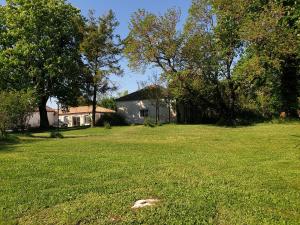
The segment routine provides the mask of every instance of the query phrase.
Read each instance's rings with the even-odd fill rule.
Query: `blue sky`
[[[81,10],[83,15],[87,15],[88,9],[94,9],[97,16],[99,16],[105,13],[110,9],[114,11],[118,20],[120,23],[117,32],[121,35],[122,39],[126,37],[129,31],[128,26],[132,13],[142,8],[155,13],[162,14],[169,8],[175,7],[176,8],[180,8],[182,13],[181,22],[183,23],[187,15],[191,2],[191,0],[69,0],[70,3]],[[126,59],[122,59],[121,65],[124,70],[124,75],[121,77],[113,77],[113,81],[116,82],[117,86],[120,87],[118,91],[122,91],[127,90],[131,92],[135,91],[138,87],[138,82],[145,80],[150,76],[158,72],[154,69],[149,68],[144,74],[138,73],[132,71],[127,67],[127,63]],[[1,5],[6,1],[0,0]]]
[[[70,0],[71,3],[82,10],[83,15],[86,15],[89,9],[93,9],[96,11],[96,15],[102,15],[110,9],[114,11],[118,20],[120,24],[118,31],[122,38],[126,37],[129,31],[128,26],[130,19],[131,15],[136,11],[141,8],[143,8],[151,12],[163,14],[167,9],[173,7],[180,8],[182,12],[182,23],[187,15],[188,9],[190,5],[191,1],[189,0],[83,0]],[[157,72],[153,69],[148,69],[145,74],[138,73],[132,72],[127,66],[127,62],[125,58],[121,63],[121,64],[125,72],[123,76],[118,78],[114,77],[113,80],[117,82],[120,91],[128,90],[130,92],[134,91],[138,88],[137,82],[149,79],[147,78]]]

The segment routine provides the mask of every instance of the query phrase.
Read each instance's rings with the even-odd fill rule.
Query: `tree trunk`
[[[176,121],[178,124],[182,123],[181,113],[180,108],[180,103],[182,105],[180,101],[178,99],[174,100],[177,102],[175,102],[176,112]]]
[[[216,100],[217,105],[215,110],[217,111],[219,117],[223,119],[225,119],[229,116],[227,116],[229,111],[227,106],[226,103],[225,103],[223,98],[224,98],[221,93],[221,88],[219,83],[218,82],[220,81],[216,81],[216,90],[215,88],[216,93],[216,97],[215,102]]]
[[[155,106],[156,110],[156,124],[158,124],[160,119],[159,116],[159,100],[156,100],[156,108]]]
[[[230,121],[234,122],[232,121],[234,120],[236,115],[234,114],[236,114],[235,111],[235,96],[234,85],[232,81],[229,81],[230,97],[229,113],[229,117]]]
[[[168,115],[169,123],[171,123],[171,101],[169,98],[168,103]]]
[[[1,127],[0,130],[1,138],[0,139],[6,139],[7,137],[6,127],[4,126],[5,127]]]
[[[231,61],[227,63],[227,77],[229,89],[229,107],[228,117],[229,123],[233,123],[235,119],[235,97],[236,99],[235,95],[234,84],[231,75],[231,70],[232,60],[229,60]]]
[[[97,86],[94,86],[93,89],[93,95],[92,108],[93,106],[92,113],[92,120],[91,127],[95,127],[96,123],[96,115],[97,99]]]
[[[184,103],[184,124],[187,124],[188,122],[188,107],[187,103]]]
[[[283,67],[283,72],[281,78],[281,88],[282,106],[282,110],[286,113],[288,117],[294,118],[298,118],[298,96],[300,96],[300,93],[298,93],[299,87],[299,76],[297,68],[298,68],[298,63],[299,63],[296,57],[291,56],[285,59],[285,63]]]
[[[159,124],[160,122],[160,107],[158,103],[157,116],[158,114],[157,118]]]
[[[39,109],[40,119],[40,129],[49,129],[49,123],[47,111],[46,105],[47,106],[48,97],[44,96],[42,96],[38,105]]]

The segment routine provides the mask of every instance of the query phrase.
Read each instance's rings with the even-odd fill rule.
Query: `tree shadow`
[[[91,126],[82,126],[78,127],[74,127],[64,128],[60,128],[59,131],[64,131],[62,132],[66,131],[70,131],[83,130],[91,128]]]
[[[90,126],[80,126],[78,127],[70,127],[58,128],[52,127],[48,129],[32,128],[28,130],[24,131],[14,132],[14,134],[21,135],[29,136],[34,134],[37,133],[38,133],[57,132],[55,131],[59,132],[72,131],[80,130],[84,130],[90,128]]]
[[[69,136],[61,138],[52,138],[49,136],[37,136],[32,133],[28,132],[17,135],[15,134],[11,134],[5,139],[0,139],[0,153],[15,151],[18,147],[19,146],[23,144],[28,144],[40,142],[46,140],[56,140],[54,139],[60,140],[65,139],[78,138],[78,136]]]
[[[79,136],[81,135],[72,135],[64,136],[60,138],[50,137],[50,135],[48,136],[41,136],[37,135],[36,135],[29,136],[33,139],[36,139],[37,141],[40,140],[48,140],[63,139],[72,139],[81,137],[85,137],[85,135]],[[25,142],[28,142],[28,140],[25,140]]]
[[[289,135],[295,138],[299,138],[300,140],[300,135]]]
[[[0,142],[0,152],[8,152],[14,149],[16,145],[21,143],[20,139],[16,136],[9,136],[5,139],[1,139]]]

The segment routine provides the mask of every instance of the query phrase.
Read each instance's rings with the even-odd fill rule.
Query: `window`
[[[85,115],[84,118],[84,124],[89,125],[91,124],[91,117],[89,115]]]
[[[80,117],[74,116],[73,116],[72,120],[73,118],[73,127],[80,126]]]
[[[140,117],[148,117],[149,115],[149,110],[147,109],[143,109],[141,110],[140,111]]]
[[[64,121],[63,122],[67,124],[69,123],[68,116],[64,116]]]

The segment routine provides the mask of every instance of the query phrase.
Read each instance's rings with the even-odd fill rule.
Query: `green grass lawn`
[[[140,126],[118,127],[108,130],[101,128],[76,130],[63,132],[65,139],[52,139],[46,138],[49,134],[35,134],[35,137],[20,137],[20,143],[0,144],[0,224],[209,224],[300,224],[300,123],[289,124],[263,124],[254,126],[237,128],[227,128],[211,126],[198,126],[170,125],[154,128]],[[132,211],[131,207],[137,199],[158,198],[161,202],[153,207]]]

